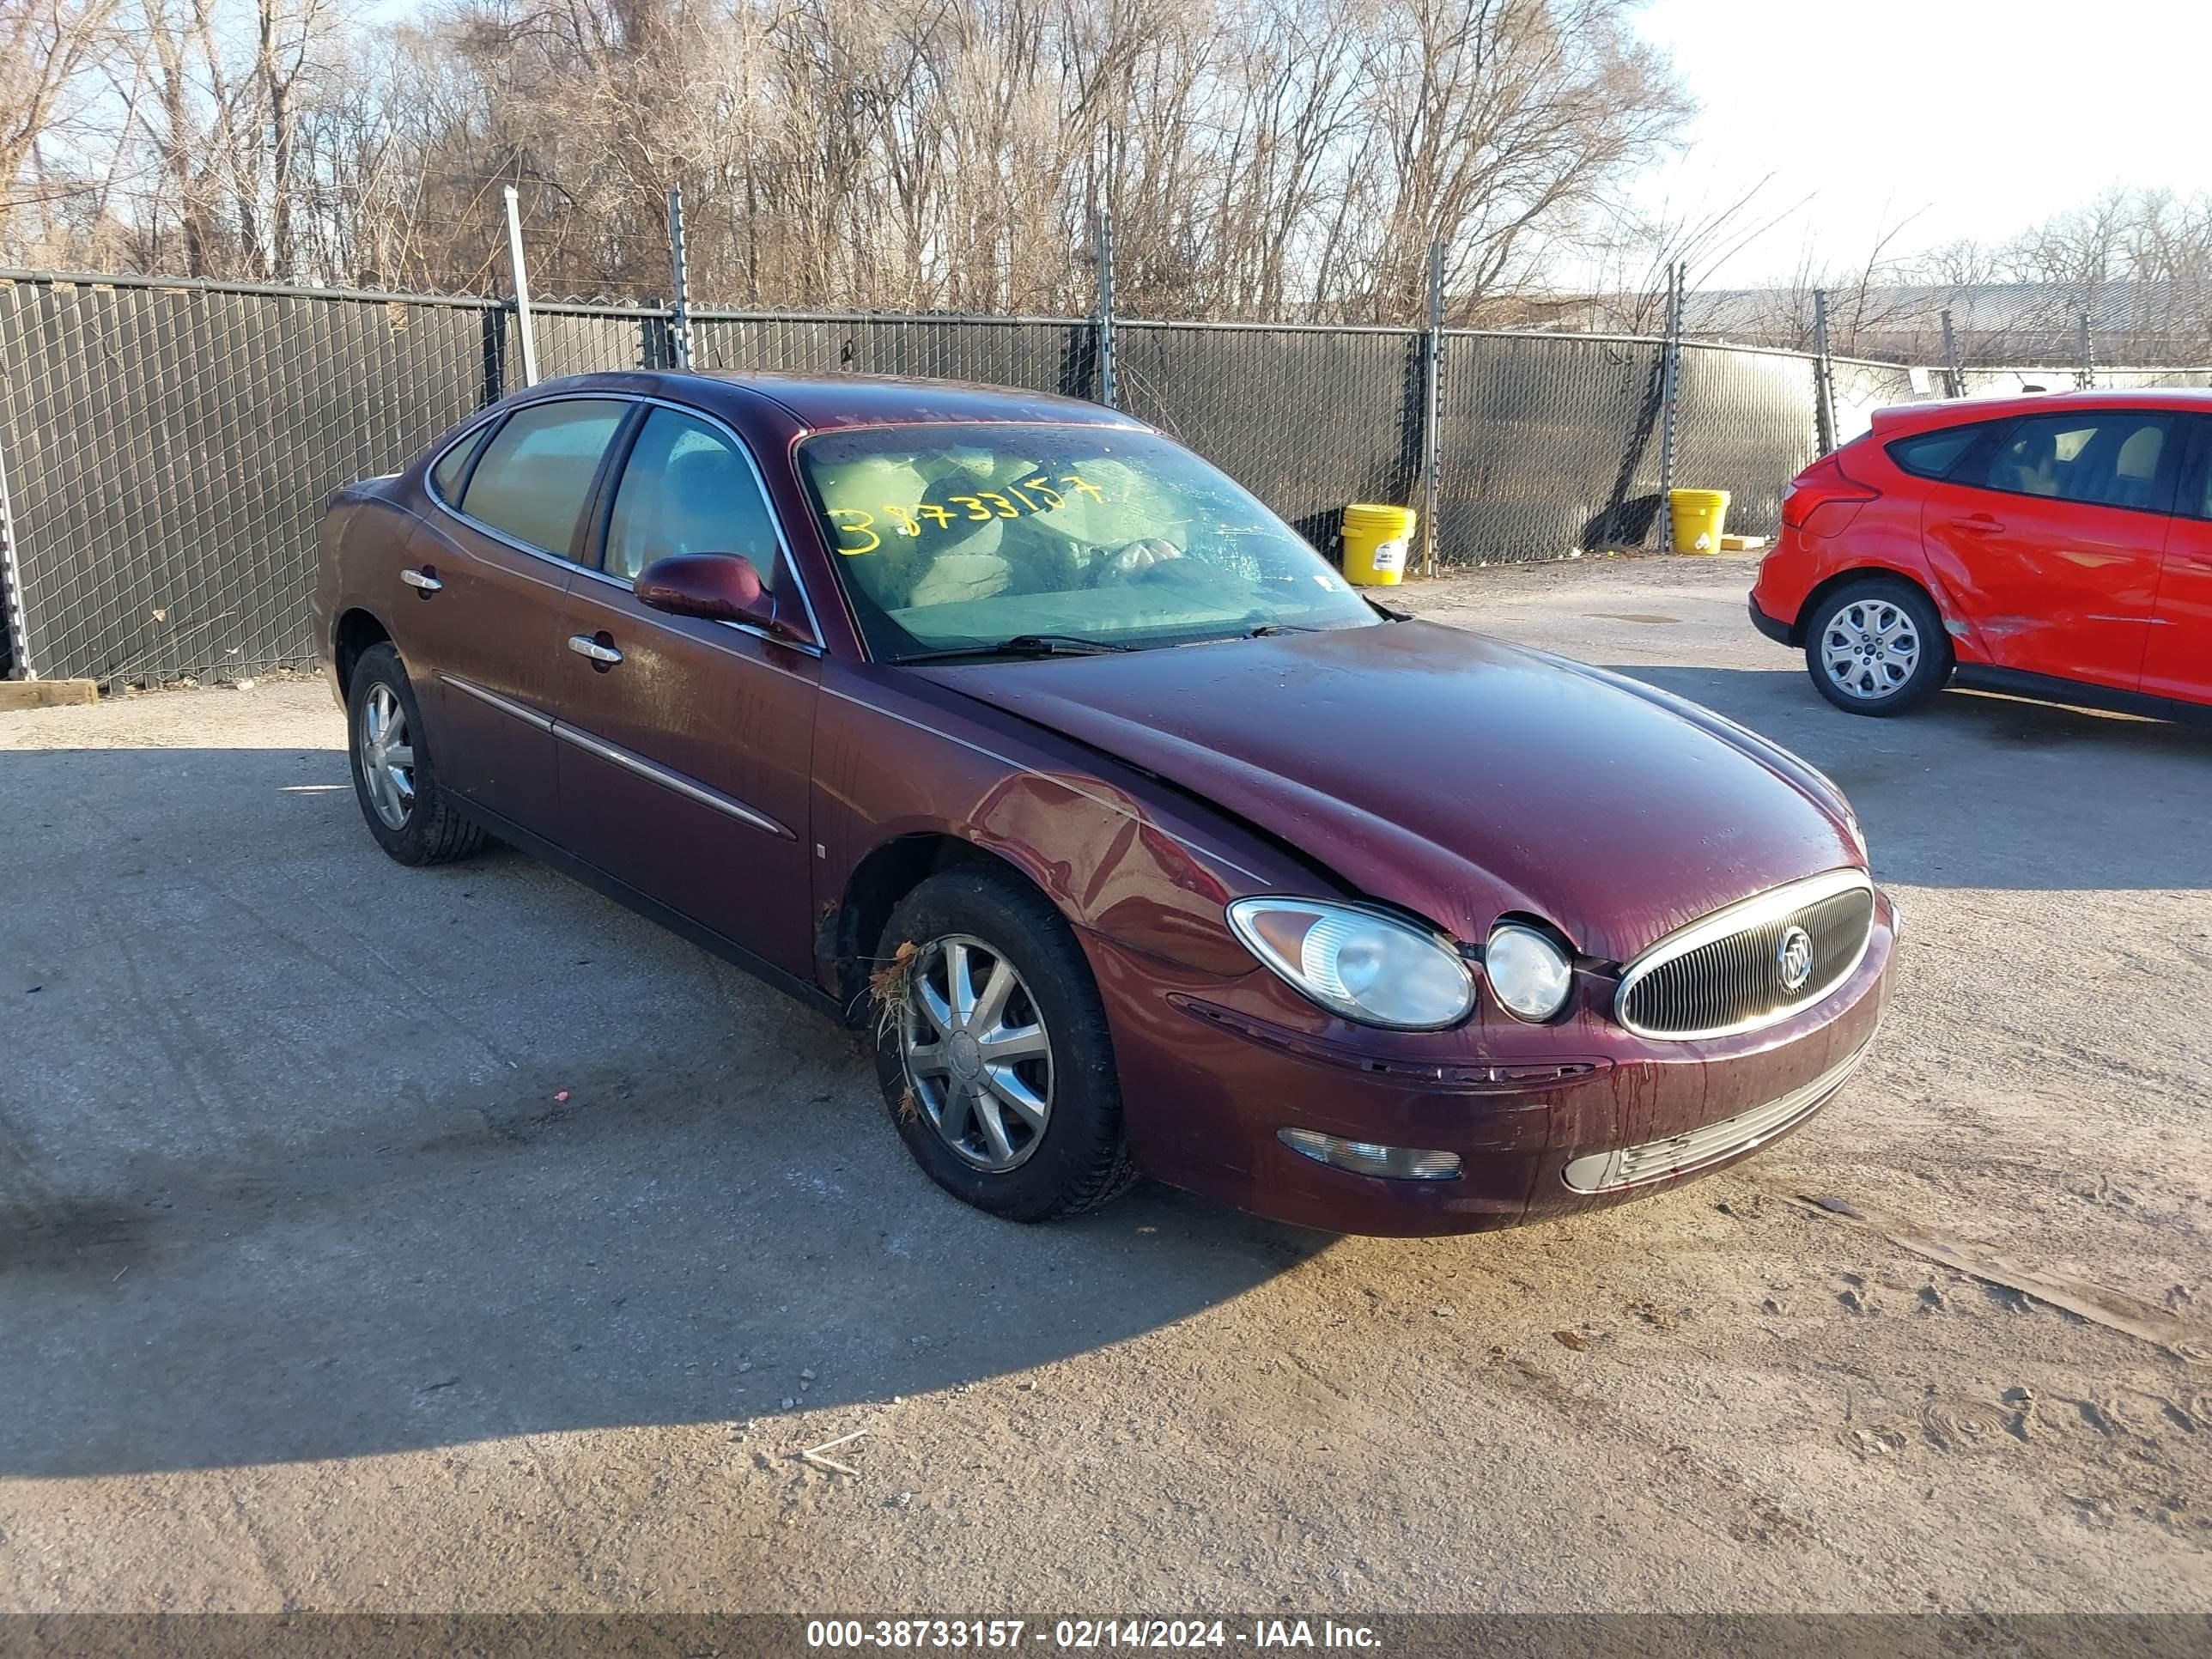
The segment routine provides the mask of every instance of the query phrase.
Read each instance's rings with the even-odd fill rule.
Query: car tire
[[[353,668],[348,688],[348,751],[356,799],[371,834],[386,854],[402,865],[423,866],[457,860],[479,850],[488,838],[482,830],[456,811],[440,790],[417,702],[398,651],[390,642],[380,642],[363,652]]]
[[[1844,584],[1820,600],[1810,614],[1805,635],[1806,665],[1814,685],[1829,702],[1850,713],[1881,718],[1910,712],[1936,695],[1951,678],[1954,658],[1942,620],[1925,594],[1912,584],[1893,578],[1869,577]]]
[[[1065,920],[1041,892],[1010,872],[963,867],[929,877],[898,902],[882,935],[872,977],[879,1080],[895,1127],[921,1168],[953,1197],[1005,1219],[1031,1223],[1063,1219],[1097,1207],[1126,1189],[1136,1177],[1126,1146],[1120,1089],[1103,1002],[1079,945]],[[951,994],[956,969],[965,975],[961,999]]]

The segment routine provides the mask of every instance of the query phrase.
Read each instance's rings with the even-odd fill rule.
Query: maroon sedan
[[[349,720],[353,773],[369,832],[403,864],[459,858],[497,836],[835,1014],[873,1030],[890,1120],[925,1170],[956,1196],[1009,1218],[1063,1218],[1109,1198],[1139,1170],[1270,1216],[1331,1229],[1396,1235],[1472,1231],[1609,1203],[1738,1158],[1801,1124],[1837,1091],[1875,1035],[1895,927],[1847,803],[1816,770],[1711,713],[1625,678],[1392,612],[1365,599],[1253,496],[1187,450],[1111,410],[1041,396],[931,383],[628,373],[556,381],[482,411],[403,472],[342,490],[325,516],[315,622]]]

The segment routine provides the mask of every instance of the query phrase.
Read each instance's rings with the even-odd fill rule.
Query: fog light
[[[1437,1180],[1455,1178],[1461,1174],[1462,1162],[1458,1155],[1447,1152],[1389,1146],[1370,1142],[1349,1140],[1310,1130],[1286,1127],[1279,1131],[1279,1138],[1293,1151],[1332,1166],[1363,1175],[1407,1180]]]

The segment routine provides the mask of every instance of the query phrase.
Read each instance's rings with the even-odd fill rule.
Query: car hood
[[[1358,891],[1419,912],[1465,939],[1480,939],[1500,912],[1523,910],[1551,920],[1589,955],[1623,962],[1685,922],[1782,882],[1863,861],[1841,795],[1803,763],[1706,710],[1622,678],[1462,630],[1412,620],[1370,627],[1079,658],[939,665],[914,671],[939,684],[1129,762],[1285,841]]]

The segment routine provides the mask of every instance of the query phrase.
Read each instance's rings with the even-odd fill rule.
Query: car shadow
[[[544,1431],[736,1419],[949,1388],[1117,1342],[1233,1298],[1328,1247],[1329,1237],[1268,1224],[1149,1185],[1076,1224],[1021,1228],[966,1209],[926,1181],[890,1130],[860,1038],[509,850],[435,870],[404,871],[380,855],[362,830],[340,755],[326,750],[0,751],[0,796],[11,812],[12,896],[0,920],[0,1475],[64,1476],[355,1455]]]
[[[1705,705],[1804,757],[1842,787],[1862,820],[1877,876],[1920,885],[2046,890],[2201,889],[2212,885],[2204,834],[2212,819],[2212,730],[1972,692],[1948,690],[1912,714],[1883,720],[1850,715],[1825,701],[1802,671],[1618,664],[1615,671]]]

